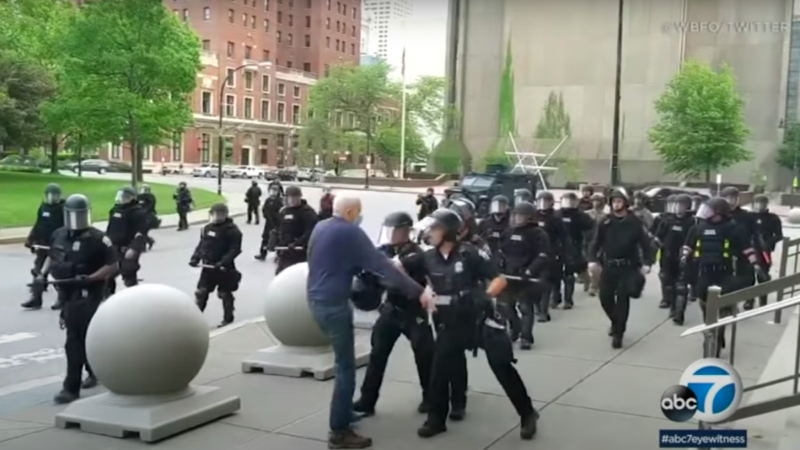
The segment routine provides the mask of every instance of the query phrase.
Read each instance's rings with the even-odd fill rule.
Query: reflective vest
[[[694,250],[694,258],[702,265],[715,265],[730,264],[732,257],[730,247],[730,241],[726,236],[729,227],[709,227],[700,227],[701,236],[695,241]]]

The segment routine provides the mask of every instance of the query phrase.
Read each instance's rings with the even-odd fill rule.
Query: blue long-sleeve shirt
[[[424,288],[395,267],[392,261],[378,251],[370,239],[361,228],[338,217],[335,217],[318,223],[312,233],[309,243],[308,257],[309,273],[307,281],[307,293],[309,301],[330,306],[345,305],[351,297],[353,277],[362,271],[368,271],[384,278],[390,284],[397,287],[411,298],[418,298],[422,293]]]

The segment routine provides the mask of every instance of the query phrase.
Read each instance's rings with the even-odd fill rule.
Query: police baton
[[[522,281],[533,283],[541,283],[544,281],[543,280],[536,278],[526,277],[511,275],[507,275],[503,274],[502,276],[507,280]]]
[[[223,268],[225,267],[213,265],[207,264],[201,264],[196,267],[198,267],[202,269],[219,270],[222,271],[226,270]]]
[[[50,250],[51,248],[50,246],[40,245],[33,245],[32,248],[38,250]]]
[[[304,247],[297,247],[281,246],[277,246],[279,247],[274,247],[274,250],[277,251],[296,250],[304,250]]]

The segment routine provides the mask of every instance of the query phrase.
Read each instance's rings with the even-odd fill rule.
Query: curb
[[[27,236],[10,236],[12,237],[0,238],[0,246],[17,244],[26,242]],[[196,219],[188,221],[189,225],[195,225],[205,223],[208,221],[204,219]],[[162,226],[158,228],[159,230],[164,229],[170,229],[177,228],[177,223],[174,224]],[[246,212],[240,212],[229,215],[233,218],[246,216]],[[206,208],[198,211],[207,211],[210,209]]]

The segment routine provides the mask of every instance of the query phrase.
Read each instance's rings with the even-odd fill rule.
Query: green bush
[[[0,171],[4,172],[27,173],[42,173],[42,169],[37,167],[31,166],[25,166],[19,165],[21,166],[9,165],[0,165]]]

